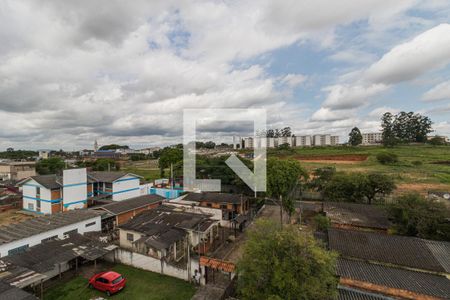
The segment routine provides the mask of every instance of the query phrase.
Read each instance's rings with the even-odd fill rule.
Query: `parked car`
[[[89,287],[94,288],[98,290],[103,291],[109,296],[113,294],[118,292],[124,288],[126,283],[126,279],[120,274],[116,272],[112,271],[108,271],[93,275],[89,280]]]

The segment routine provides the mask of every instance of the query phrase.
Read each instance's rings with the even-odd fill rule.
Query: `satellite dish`
[[[445,199],[449,200],[450,198],[450,194],[447,193],[443,195],[444,199]]]

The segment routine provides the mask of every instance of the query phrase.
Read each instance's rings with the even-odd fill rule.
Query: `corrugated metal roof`
[[[245,199],[245,197],[237,194],[217,193],[188,193],[184,199],[183,197],[183,200],[200,202],[203,201],[209,202],[224,203],[240,204],[242,199]]]
[[[420,269],[438,272],[446,272],[446,268],[440,261],[445,260],[450,261],[450,252],[440,252],[439,260],[430,249],[428,241],[413,237],[397,236],[378,233],[330,228],[328,232],[329,248],[338,252],[343,256],[388,263]],[[449,242],[439,242],[435,241],[434,248],[441,247],[448,248]]]
[[[342,277],[349,278],[360,281],[367,282],[396,289],[406,290],[420,294],[438,297],[445,298],[450,296],[450,281],[446,277],[427,273],[380,265],[361,261],[339,258],[337,264],[337,274]]]
[[[93,209],[102,209],[107,211],[115,215],[123,213],[153,204],[164,200],[165,198],[161,196],[152,194],[153,195],[145,195],[132,198],[107,204],[100,207],[96,207]]]
[[[104,213],[99,211],[89,210],[69,210],[71,211],[57,213],[50,215],[37,216],[37,217],[23,221],[19,223],[1,226],[0,227],[0,244],[3,244],[28,237],[72,224],[87,220],[92,219]]]
[[[93,172],[88,172],[88,176],[97,181],[102,182],[111,183],[127,175],[131,175],[137,178],[141,178],[140,176],[130,173],[115,171],[95,171]]]
[[[394,298],[387,297],[385,296],[367,292],[355,289],[344,287],[339,287],[338,293],[338,300],[394,300]]]
[[[335,202],[327,202],[324,206],[324,210],[326,214],[331,220],[334,223],[351,225],[364,227],[388,229],[390,226],[386,210],[375,205]]]

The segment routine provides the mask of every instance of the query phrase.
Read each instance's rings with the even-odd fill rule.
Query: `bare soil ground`
[[[298,155],[293,158],[300,160],[301,161],[312,161],[319,162],[323,161],[328,162],[332,161],[335,162],[359,162],[367,160],[368,156],[369,155],[361,154],[343,154],[339,155]]]
[[[436,183],[405,183],[403,184],[398,184],[395,193],[400,195],[412,192],[416,192],[426,196],[429,190],[438,191],[448,191],[449,189],[449,185]]]
[[[321,163],[334,164],[357,164],[361,162],[362,161],[354,161],[336,160],[328,160],[312,159],[302,160],[304,159],[299,159],[300,161],[307,162]]]
[[[20,209],[12,209],[4,212],[0,213],[0,225],[7,225],[16,223],[29,219],[33,218],[33,216],[28,214],[20,213]]]

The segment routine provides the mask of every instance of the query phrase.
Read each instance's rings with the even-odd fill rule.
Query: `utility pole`
[[[283,225],[283,210],[282,203],[283,205],[282,195],[279,196],[280,200],[280,224],[282,228]]]
[[[173,174],[173,163],[171,163],[170,166],[171,175],[170,177],[171,183],[171,187],[172,191],[174,189]]]

